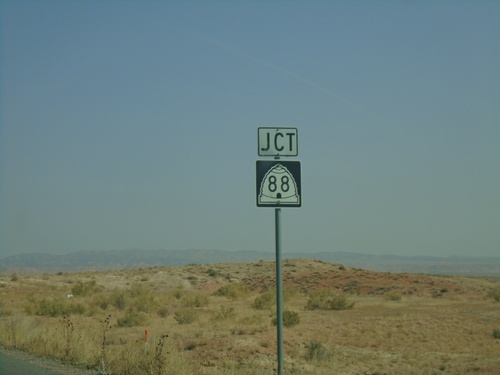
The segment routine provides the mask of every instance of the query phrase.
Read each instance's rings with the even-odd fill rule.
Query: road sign
[[[285,161],[279,160],[265,161],[261,160],[256,162],[256,198],[258,207],[301,207],[302,203],[301,188],[301,169],[300,161]]]
[[[298,156],[298,128],[283,128],[261,127],[258,130],[258,156]]]

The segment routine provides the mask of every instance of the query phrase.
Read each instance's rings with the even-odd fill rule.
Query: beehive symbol
[[[293,176],[287,168],[280,164],[276,164],[266,173],[260,185],[259,204],[274,204],[278,203],[295,204],[300,204],[300,196],[299,196],[296,182]]]

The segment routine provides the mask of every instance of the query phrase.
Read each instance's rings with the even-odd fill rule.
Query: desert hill
[[[254,251],[229,251],[196,249],[178,250],[150,250],[132,249],[134,250],[81,251],[65,254],[31,253],[8,256],[0,259],[0,273],[8,274],[12,273],[35,274],[66,272],[78,272],[83,271],[140,268],[160,266],[172,266],[194,264],[205,264],[251,262],[262,260],[275,260],[274,252]],[[373,271],[402,272],[475,276],[493,276],[500,277],[500,257],[459,257],[455,256],[445,257],[378,255],[373,255],[349,252],[328,251],[315,253],[289,253],[285,251],[283,257],[290,259],[318,259],[326,262],[343,264],[347,266],[368,269]]]

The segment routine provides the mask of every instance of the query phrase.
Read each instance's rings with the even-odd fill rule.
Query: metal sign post
[[[283,345],[283,317],[282,284],[282,272],[281,239],[281,208],[275,208],[275,238],[276,260],[276,298],[277,306],[276,310],[277,316],[277,344],[278,366],[278,375],[283,375],[283,358],[284,354]]]
[[[301,165],[299,161],[281,161],[279,156],[298,156],[298,128],[258,128],[258,156],[273,156],[275,160],[271,161],[256,161],[256,197],[257,207],[275,207],[275,240],[276,262],[276,310],[278,371],[277,375],[283,375],[284,346],[283,341],[283,308],[282,285],[282,260],[281,237],[281,207],[301,207],[302,203],[301,178]]]

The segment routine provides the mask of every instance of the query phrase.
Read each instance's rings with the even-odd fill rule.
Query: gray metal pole
[[[275,234],[276,256],[276,294],[277,310],[276,308],[277,316],[277,338],[278,360],[278,375],[283,375],[283,323],[282,278],[281,236],[281,208],[275,208]]]

